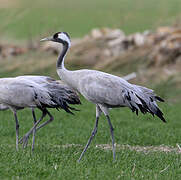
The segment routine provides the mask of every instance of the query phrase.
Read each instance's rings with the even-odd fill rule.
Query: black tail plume
[[[158,110],[154,113],[165,123],[166,123],[166,121],[164,117],[163,118],[163,114],[159,108],[156,109]]]
[[[163,114],[159,108],[153,103],[152,103],[149,105],[147,105],[145,101],[137,95],[136,95],[139,99],[141,101],[142,105],[141,104],[137,104],[140,110],[143,114],[147,113],[147,112],[152,114],[153,117],[154,115],[154,114],[160,118],[165,124],[166,122],[166,121],[164,117],[163,118]],[[164,100],[158,96],[155,96],[155,98],[159,101],[164,102]],[[150,98],[150,101],[153,102],[152,98]],[[153,107],[155,108],[152,108]]]
[[[161,97],[157,96],[155,96],[156,100],[161,101],[159,102],[164,102],[164,101]]]

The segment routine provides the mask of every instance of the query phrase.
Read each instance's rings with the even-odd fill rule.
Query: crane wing
[[[158,107],[156,103],[156,101],[163,101],[160,97],[156,96],[153,92],[153,90],[140,86],[135,85],[129,83],[123,79],[119,77],[111,75],[106,73],[95,71],[91,72],[93,73],[84,74],[84,76],[79,82],[80,91],[82,95],[90,101],[96,104],[102,104],[107,106],[108,107],[122,107],[126,106],[130,108],[134,113],[135,110],[137,115],[139,110],[144,114],[148,112],[152,114],[152,115],[156,114],[162,121],[166,122],[163,116],[163,114]]]
[[[79,82],[81,85],[80,91],[86,98],[94,103],[106,104],[112,106],[125,106],[127,105],[126,100],[126,94],[133,89],[131,84],[130,84],[126,81],[123,79],[116,76],[111,75],[104,73],[96,73],[96,72],[91,74],[85,75],[81,80],[81,82]],[[139,102],[141,101],[137,100],[138,103],[141,103]]]

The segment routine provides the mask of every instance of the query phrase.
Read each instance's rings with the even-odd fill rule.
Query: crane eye
[[[58,38],[58,33],[54,34],[53,38],[56,39]]]

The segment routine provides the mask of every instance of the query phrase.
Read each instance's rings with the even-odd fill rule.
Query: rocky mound
[[[68,55],[67,60],[73,66],[84,68],[89,68],[96,69],[113,72],[120,75],[125,75],[129,73],[136,72],[137,76],[137,80],[145,81],[149,79],[154,80],[160,80],[169,78],[171,76],[181,76],[181,26],[174,26],[172,27],[160,27],[154,32],[150,31],[146,31],[142,33],[137,33],[129,35],[125,35],[123,31],[119,29],[112,29],[106,28],[98,29],[94,29],[87,35],[81,39],[72,39],[72,45],[71,50]],[[61,48],[59,44],[49,42],[41,44],[38,42],[34,42],[29,44],[25,47],[14,46],[10,45],[0,45],[0,58],[4,59],[9,56],[15,56],[20,55],[26,53],[30,51],[47,51],[53,54],[58,54]]]

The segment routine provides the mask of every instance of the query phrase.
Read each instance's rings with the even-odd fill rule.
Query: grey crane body
[[[19,126],[18,119],[16,113],[17,110],[25,108],[31,108],[34,120],[34,127],[19,141],[23,143],[24,148],[26,146],[30,134],[33,133],[33,139],[32,150],[34,147],[34,139],[36,128],[42,119],[48,114],[50,119],[45,122],[36,129],[39,129],[47,124],[53,120],[53,117],[46,108],[51,108],[64,109],[67,113],[72,113],[71,110],[76,110],[67,104],[80,104],[79,98],[76,92],[71,88],[67,85],[46,76],[19,76],[12,78],[0,78],[0,99],[1,109],[8,109],[8,108],[12,110],[14,114],[16,122],[16,147],[18,150],[18,146]],[[42,112],[42,117],[37,122],[34,112],[34,108],[39,108]]]
[[[9,108],[13,108],[15,110],[21,109],[26,107],[33,108],[37,107],[41,109],[42,108],[47,108],[45,107],[53,108],[58,107],[62,108],[66,108],[67,112],[68,110],[69,112],[68,105],[65,105],[68,107],[61,107],[61,105],[56,102],[55,97],[67,102],[71,104],[80,104],[80,101],[75,91],[71,88],[65,84],[64,84],[49,77],[41,76],[17,76],[19,77],[9,78],[1,78],[0,81],[0,103],[4,105],[3,107],[5,108],[9,105]]]
[[[20,81],[19,80],[18,78],[6,78],[4,79],[0,79],[0,101],[1,103],[10,107],[16,110],[27,107],[33,108],[39,106],[41,106],[41,103],[47,104],[51,104],[50,97],[47,90],[39,85],[40,84],[36,84],[33,82],[25,79]]]
[[[60,76],[62,80],[66,82],[70,86],[80,92],[85,98],[93,103],[106,105],[109,107],[117,107],[128,106],[124,98],[124,94],[125,94],[129,92],[131,96],[131,91],[141,93],[141,88],[139,92],[138,89],[142,87],[133,86],[125,80],[119,77],[106,73],[100,71],[83,69],[85,70],[72,71],[74,72],[58,69],[58,72],[61,72],[62,75]],[[68,78],[70,77],[74,77],[74,79]],[[65,71],[66,76],[65,74],[64,76],[64,71]]]
[[[105,108],[128,107],[133,111],[136,111],[137,114],[139,109],[143,113],[149,112],[153,115],[155,114],[165,122],[162,112],[159,109],[155,101],[164,101],[153,93],[154,91],[145,87],[131,84],[122,78],[104,72],[93,70],[86,70],[88,69],[73,71],[69,71],[65,69],[57,69],[57,72],[63,81],[73,88],[81,93],[86,99],[95,104],[98,104],[105,107]]]
[[[71,44],[69,35],[65,32],[58,32],[51,37],[42,39],[41,41],[51,41],[63,44],[63,49],[58,58],[57,65],[57,72],[62,81],[66,82],[69,86],[80,92],[85,98],[96,105],[96,120],[94,128],[85,148],[84,149],[79,159],[79,162],[83,156],[96,133],[97,132],[99,117],[101,114],[103,112],[107,119],[109,124],[112,141],[113,155],[113,159],[115,159],[115,153],[114,140],[113,127],[110,120],[109,113],[109,108],[122,107],[128,107],[134,112],[138,113],[140,111],[145,114],[146,112],[157,115],[163,122],[166,122],[163,116],[163,114],[157,106],[156,101],[163,101],[162,99],[154,94],[153,90],[144,87],[131,84],[125,80],[117,76],[106,73],[100,71],[83,69],[84,70],[68,71],[64,66],[64,59],[69,48]]]
[[[10,108],[6,105],[2,104],[0,104],[0,110],[3,111],[8,109]]]

